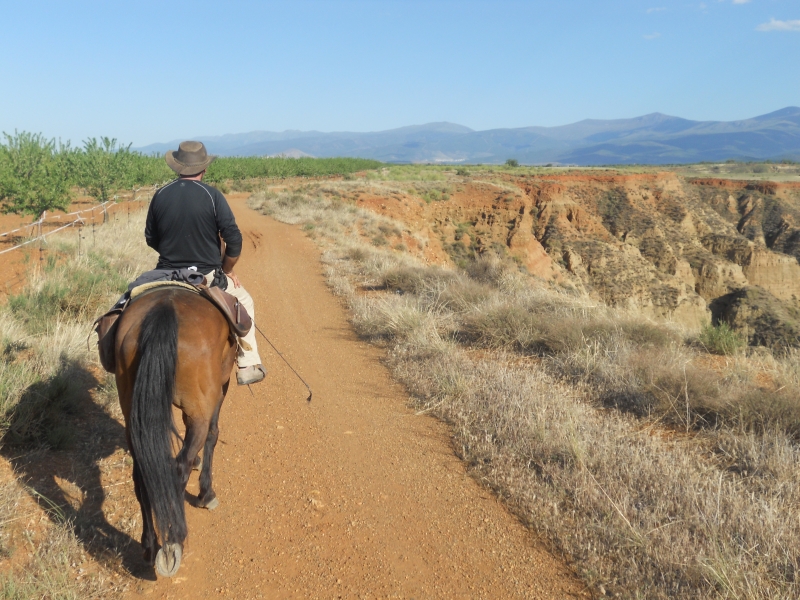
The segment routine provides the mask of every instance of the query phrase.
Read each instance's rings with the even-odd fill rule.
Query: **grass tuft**
[[[732,355],[744,350],[747,345],[747,340],[734,330],[725,322],[721,322],[715,326],[710,323],[705,324],[702,329],[699,336],[699,340],[711,353],[723,355]]]

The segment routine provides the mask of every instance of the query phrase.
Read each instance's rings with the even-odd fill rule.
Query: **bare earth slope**
[[[254,397],[245,389],[232,389],[222,411],[220,440],[215,458],[215,487],[222,505],[214,512],[188,508],[190,536],[183,565],[175,578],[143,583],[129,595],[154,594],[158,597],[312,598],[357,597],[478,598],[583,598],[583,587],[560,560],[547,553],[495,499],[468,476],[449,446],[447,428],[433,419],[416,415],[406,407],[404,390],[392,382],[377,350],[359,341],[351,331],[344,309],[325,286],[317,250],[299,229],[277,223],[246,208],[242,198],[231,201],[247,244],[237,271],[254,297],[260,326],[315,389],[313,402],[305,403],[305,390],[262,339],[261,352],[270,373],[266,382],[253,387]],[[195,479],[188,489],[196,493]]]
[[[361,181],[330,184],[319,189],[330,197],[342,197],[405,224],[409,232],[424,231],[428,239],[424,258],[432,262],[466,264],[476,256],[488,253],[511,256],[532,275],[570,287],[617,308],[631,307],[653,318],[674,320],[695,331],[710,320],[724,321],[748,338],[751,344],[781,348],[800,345],[800,186],[799,182],[738,181],[708,178],[687,179],[672,172],[566,171],[519,172],[478,170],[464,176],[450,174],[437,183],[417,183],[417,195],[438,187],[443,193],[421,199],[405,194],[396,182]],[[386,239],[389,246],[400,242],[414,249],[413,239]]]

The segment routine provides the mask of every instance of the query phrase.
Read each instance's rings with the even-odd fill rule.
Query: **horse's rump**
[[[235,358],[235,340],[231,339],[230,330],[226,320],[217,308],[206,299],[195,292],[177,287],[170,286],[151,290],[132,300],[117,322],[115,336],[115,375],[128,379],[138,363],[138,336],[151,311],[157,306],[167,304],[173,307],[177,319],[178,337],[176,368],[176,393],[180,393],[185,387],[198,377],[210,381],[227,380]],[[214,364],[205,364],[207,360]]]

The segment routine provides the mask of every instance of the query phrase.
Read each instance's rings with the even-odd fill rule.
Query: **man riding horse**
[[[114,373],[133,466],[134,490],[142,512],[142,544],[144,560],[163,576],[172,577],[180,567],[183,548],[188,532],[185,515],[185,490],[192,468],[200,468],[199,491],[192,505],[212,510],[220,504],[212,485],[213,454],[219,435],[220,411],[226,395],[234,362],[238,362],[237,383],[246,385],[262,381],[267,373],[261,364],[254,335],[253,302],[233,270],[242,249],[242,237],[226,199],[217,189],[201,182],[207,166],[217,157],[208,155],[202,142],[183,141],[177,151],[166,152],[165,160],[179,177],[156,192],[150,204],[145,227],[146,243],[160,254],[156,269],[141,274],[112,309],[95,321],[100,362],[107,371]],[[181,411],[185,430],[178,453],[174,454],[177,431],[173,421],[173,407]]]
[[[254,321],[254,304],[251,296],[241,284],[234,270],[242,249],[242,236],[226,199],[220,191],[202,181],[206,169],[217,156],[208,155],[203,143],[195,141],[183,141],[177,151],[168,151],[165,155],[166,164],[180,177],[156,191],[149,206],[145,230],[146,243],[160,254],[156,269],[189,269],[204,274],[208,286],[216,285],[238,299]],[[241,340],[237,354],[237,383],[242,386],[259,382],[267,376],[258,353],[254,326]],[[224,258],[220,250],[220,239],[224,244]]]

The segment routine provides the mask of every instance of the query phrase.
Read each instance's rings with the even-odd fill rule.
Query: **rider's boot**
[[[262,381],[266,376],[267,373],[265,368],[260,364],[237,369],[237,381],[238,385],[248,385]]]

